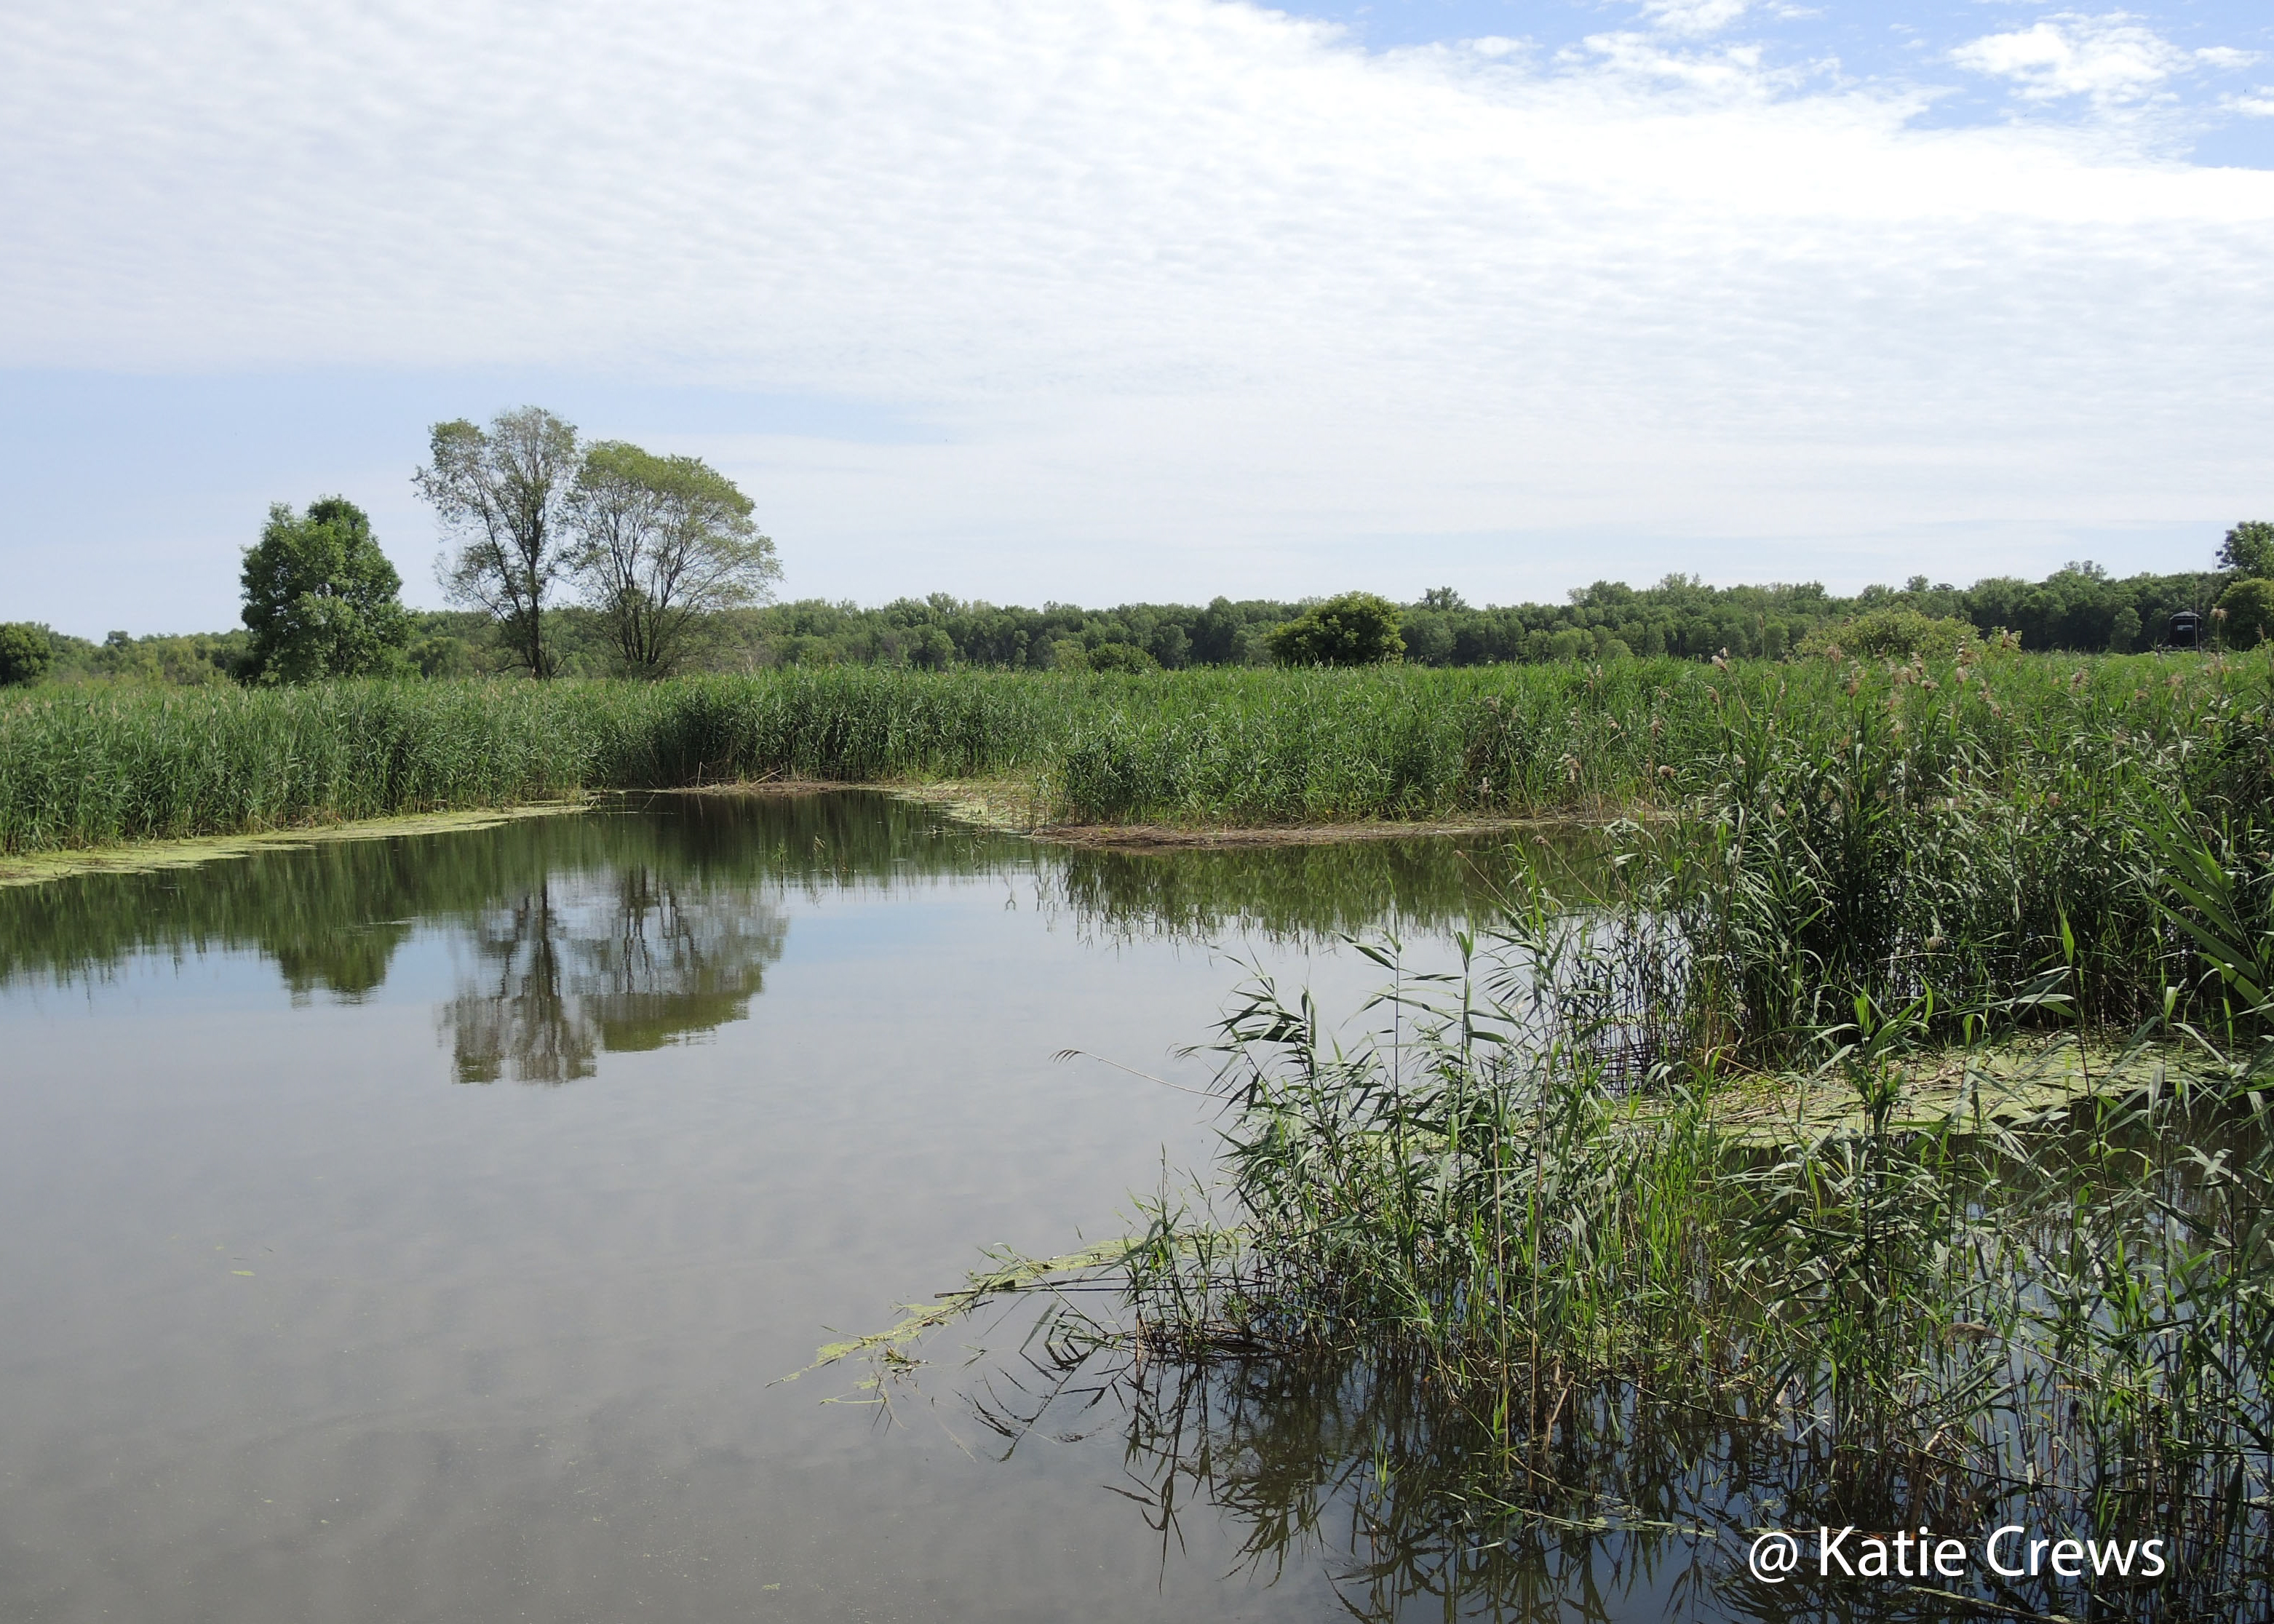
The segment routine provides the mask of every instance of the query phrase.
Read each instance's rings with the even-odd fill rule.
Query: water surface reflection
[[[757,801],[674,796],[454,833],[311,845],[174,871],[0,889],[0,1618],[367,1624],[433,1619],[1309,1619],[1342,1615],[1329,1564],[1314,1550],[1269,1573],[1242,1555],[1248,1527],[1227,1507],[1179,1522],[1176,1565],[1116,1494],[1122,1443],[1111,1436],[993,1465],[967,1416],[927,1410],[915,1426],[876,1430],[821,1378],[775,1387],[835,1327],[866,1327],[960,1276],[986,1244],[1041,1251],[1122,1224],[1126,1194],[1210,1154],[1211,1117],[1191,1095],[1049,1058],[1076,1045],[1200,1087],[1209,1068],[1174,1051],[1201,1039],[1239,973],[1209,951],[1219,943],[1337,1001],[1377,978],[1333,945],[1337,932],[1392,927],[1442,960],[1448,926],[1491,904],[1515,862],[1505,838],[1148,854],[1058,850],[960,825],[884,796],[848,793]],[[1259,1469],[1295,1477],[1316,1464],[1299,1447]]]
[[[1510,840],[1387,840],[1143,853],[1047,846],[968,826],[883,794],[848,792],[812,795],[642,797],[576,816],[529,818],[464,832],[309,843],[186,869],[80,878],[0,891],[0,983],[102,981],[132,958],[252,951],[274,965],[293,999],[361,1003],[384,988],[397,954],[419,930],[450,942],[457,984],[440,1019],[458,1080],[559,1084],[592,1075],[598,1056],[684,1042],[746,1017],[787,942],[786,898],[884,894],[946,876],[1018,882],[1017,899],[1094,940],[1170,939],[1199,944],[1246,936],[1300,944],[1374,929],[1441,930],[1506,893],[1517,857]]]

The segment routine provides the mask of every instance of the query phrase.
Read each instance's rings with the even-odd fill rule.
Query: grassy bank
[[[2219,779],[2265,748],[2266,658],[2007,657],[1956,671],[1741,661],[1727,669],[1668,660],[1457,670],[1201,671],[1141,676],[826,669],[661,682],[345,684],[303,688],[184,692],[34,690],[0,703],[0,850],[19,852],[132,839],[237,833],[312,821],[519,803],[591,790],[666,787],[785,777],[851,782],[1005,778],[1028,782],[1048,816],[1063,821],[1282,824],[1365,819],[1585,814],[1676,805],[1762,765],[1756,738],[1826,758],[1861,748],[1910,796],[1962,788],[1974,795],[2096,801],[2175,773],[2194,783]]]
[[[1602,991],[1651,1012],[1642,1044],[1772,1057],[1864,996],[1896,1007],[1931,986],[1949,1011],[2059,971],[2064,996],[2093,1025],[2131,1025],[2158,1013],[2166,985],[2206,1021],[2234,989],[2182,965],[2210,931],[2263,989],[2274,976],[2256,936],[2274,900],[2274,667],[2268,657],[2070,658],[1999,652],[1928,667],[1818,661],[1705,665],[1645,661],[1472,670],[1216,671],[1146,675],[829,670],[666,682],[365,684],[191,693],[40,691],[0,703],[0,853],[22,853],[552,800],[584,792],[781,779],[870,783],[995,779],[1043,819],[1067,824],[1277,825],[1492,817],[1645,816],[1620,906],[1670,924],[1686,952],[1650,981]],[[2185,927],[2158,910],[2185,894]]]

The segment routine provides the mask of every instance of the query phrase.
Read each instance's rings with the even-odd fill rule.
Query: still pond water
[[[1145,855],[1062,852],[968,829],[885,797],[847,793],[792,800],[665,799],[465,832],[320,845],[153,876],[91,877],[0,894],[0,1620],[311,1624],[317,1620],[1271,1620],[1499,1613],[1485,1598],[1368,1575],[1325,1489],[1316,1526],[1258,1542],[1254,1508],[1203,1470],[1164,1516],[1160,1470],[1107,1412],[1009,1440],[969,1402],[1016,1347],[962,1354],[978,1330],[951,1330],[930,1351],[937,1366],[883,1425],[846,1366],[779,1383],[837,1329],[864,1332],[962,1277],[990,1243],[1045,1255],[1119,1232],[1131,1195],[1211,1154],[1207,1101],[1053,1053],[1074,1046],[1196,1088],[1211,1067],[1174,1051],[1202,1040],[1248,959],[1346,1008],[1382,978],[1337,936],[1395,928],[1418,964],[1449,963],[1450,929],[1506,876],[1503,849],[1446,841]],[[1594,1568],[1532,1574],[1525,1616],[1560,1617],[1592,1589],[1599,1618],[1710,1615],[1688,1558],[1630,1568],[1610,1541]],[[1248,1440],[1241,1482],[1328,1471]]]

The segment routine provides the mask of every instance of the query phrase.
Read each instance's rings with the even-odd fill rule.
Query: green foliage
[[[1964,591],[1934,595],[1946,600],[1940,605],[1923,600],[1916,605],[1931,613],[1963,615],[1985,636],[2001,628],[2017,634],[2025,650],[2110,650],[2121,618],[2127,610],[2140,625],[2139,643],[2152,646],[2165,642],[2172,613],[2195,607],[2218,586],[2215,575],[2137,575],[2119,581],[2091,562],[2073,562],[2035,584],[2012,576],[1981,580]]]
[[[1799,1035],[1835,1022],[1860,998],[1899,1007],[1933,988],[1946,1015],[2059,970],[2063,997],[2095,1026],[2129,1026],[2165,1013],[2164,989],[2199,981],[2195,948],[2164,919],[2167,869],[2149,836],[2178,814],[2231,870],[2265,873],[2274,778],[2262,674],[2194,663],[2195,676],[2162,670],[2155,657],[2107,658],[2060,676],[2061,661],[2016,657],[1995,664],[1855,676],[1836,688],[1766,693],[1748,682],[1717,710],[1718,744],[1698,743],[1688,815],[1664,839],[1682,853],[1681,882],[1653,904],[1706,951],[1691,960],[1698,981],[1684,996],[1706,1044],[1735,1045],[1755,1058],[1785,1059]],[[2274,886],[2247,889],[2256,929],[2274,929]]]
[[[1088,669],[1099,672],[1142,673],[1158,670],[1159,665],[1151,655],[1132,644],[1125,643],[1103,643],[1086,651],[1086,665]]]
[[[2253,649],[2274,629],[2274,579],[2255,578],[2237,582],[2226,589],[2217,605],[2222,620],[2220,635],[2226,646],[2240,649]]]
[[[2189,951],[2161,923],[2138,832],[2169,806],[2191,807],[2230,868],[2263,874],[2274,791],[2263,664],[2147,657],[2067,658],[2009,654],[1993,661],[1894,669],[1734,662],[1723,671],[1665,661],[1464,673],[1261,673],[1201,684],[1186,678],[1097,715],[1059,752],[1051,777],[1057,815],[1074,819],[1303,823],[1367,816],[1428,818],[1491,813],[1601,815],[1650,807],[1681,815],[1660,839],[1683,842],[1683,885],[1653,906],[1712,951],[1694,961],[1703,983],[1682,998],[1699,1020],[1725,1026],[1698,1040],[1768,1054],[1864,995],[1901,1004],[1923,984],[1966,998],[2029,981],[2065,951],[2082,983],[2074,995],[2096,1022],[2128,1023],[2153,1013],[2165,982],[2188,980]],[[2246,892],[2274,908],[2274,881]]]
[[[1364,1005],[1396,1014],[1360,1034],[1265,981],[1251,983],[1223,1024],[1221,1184],[1187,1207],[1163,1194],[1118,1254],[1076,1261],[1075,1273],[1118,1285],[1126,1315],[1106,1323],[1065,1301],[1047,1341],[1115,1372],[1143,1413],[1218,1396],[1209,1372],[1235,1371],[1220,1390],[1279,1402],[1299,1372],[1327,1367],[1350,1393],[1413,1380],[1436,1395],[1412,1417],[1337,1440],[1290,1483],[1225,1496],[1259,1524],[1295,1522],[1323,1470],[1340,1492],[1386,1497],[1387,1459],[1428,1470],[1412,1434],[1459,1430],[1472,1470],[1432,1471],[1397,1524],[1398,1548],[1441,1526],[1464,1549],[1478,1542],[1477,1500],[1524,1481],[1513,1518],[1569,1500],[1576,1516],[1643,1498],[1611,1492],[1638,1455],[1653,1516],[1731,1515],[1730,1482],[1779,1483],[1788,1522],[1843,1521],[1864,1504],[1960,1503],[1992,1523],[2033,1515],[2078,1525],[2162,1515],[2196,1585],[2173,1616],[2233,1616],[2221,1587],[2262,1583],[2274,1418],[2262,1376],[2274,1353],[2273,1142],[2247,1064],[2202,1045],[2192,1064],[2172,1049],[2137,1066],[2145,1089],[2033,1108],[1994,1077],[1987,1045],[1923,1052],[1924,999],[1890,1011],[1863,1001],[1811,1043],[1811,1071],[1785,1086],[1827,1100],[1832,1120],[1755,1120],[1713,1074],[1638,1097],[1633,1076],[1607,1071],[1620,1025],[1554,990],[1619,975],[1623,951],[1525,893],[1450,987],[1398,979]],[[1954,1105],[1904,1106],[1912,1077],[1941,1067],[1964,1079]],[[2202,1114],[2226,1101],[2254,1119],[2231,1133]],[[1701,1432],[1735,1452],[1679,1446]],[[1392,945],[1360,949],[1394,971]]]
[[[1785,792],[1760,771],[1774,758],[1731,727],[1771,727],[1796,765],[1849,760],[1854,734],[1875,741],[1849,788],[1830,786],[1859,808],[1900,792],[1908,823],[1870,847],[1873,864],[1931,836],[1931,804],[1956,794],[2029,831],[2030,849],[2084,862],[2122,823],[2095,820],[2095,808],[2184,791],[2192,805],[2274,803],[2263,729],[2263,674],[2254,659],[2014,657],[1988,666],[1881,669],[1733,661],[1726,670],[1668,659],[1434,671],[1413,667],[1199,670],[1170,677],[815,666],[650,683],[357,683],[206,694],[45,686],[0,709],[0,848],[24,850],[147,836],[234,832],[321,818],[513,802],[551,794],[787,776],[840,780],[1014,777],[1032,786],[1038,813],[1067,821],[1290,823],[1354,819],[1613,814],[1684,806],[1728,783],[1744,789],[1728,815],[1757,831]],[[2081,881],[2062,880],[2073,914],[2101,896]],[[1984,909],[1999,895],[1995,865],[1979,866]],[[2116,908],[2107,929],[2120,936],[2130,917]]]
[[[1397,660],[1405,647],[1399,633],[1400,612],[1388,600],[1368,592],[1352,591],[1321,602],[1268,633],[1268,644],[1276,661],[1285,666],[1363,666]]]
[[[1814,583],[1717,588],[1676,575],[1645,589],[1600,582],[1559,603],[1474,607],[1443,588],[1400,613],[1406,663],[1434,667],[1614,659],[1729,657],[1778,658],[1825,623],[1891,609],[1969,620],[1984,638],[2009,627],[2027,649],[2122,652],[2162,645],[2173,612],[2206,607],[2227,583],[2212,573],[2113,579],[2096,566],[2078,563],[2039,583],[1993,578],[1963,590],[1916,577],[1901,590],[1871,586],[1853,598],[1833,598]],[[1218,598],[1207,605],[1127,604],[1103,610],[1053,603],[1038,609],[964,600],[937,593],[871,608],[812,599],[704,612],[690,621],[677,670],[742,672],[790,665],[870,665],[1031,670],[1088,670],[1091,650],[1111,643],[1141,650],[1163,669],[1272,664],[1268,634],[1301,612],[1301,605]],[[456,675],[530,667],[524,624],[474,609],[416,613],[417,668],[428,674]],[[543,611],[543,658],[555,675],[596,677],[621,673],[627,665],[614,619],[601,609],[565,603]],[[163,640],[172,654],[133,658],[133,680],[213,680],[230,667],[230,635]],[[90,643],[59,636],[52,680],[127,674],[89,661]]]
[[[1956,617],[1931,617],[1909,608],[1885,608],[1819,626],[1803,638],[1797,651],[1803,655],[1908,659],[1916,656],[1945,660],[1954,658],[1962,647],[1978,639],[1975,627]]]
[[[121,684],[191,688],[222,686],[251,679],[255,673],[250,651],[250,634],[241,628],[225,633],[135,637],[123,631],[111,632],[101,644],[58,633],[49,634],[53,658],[45,680],[49,684]]]
[[[2240,523],[2227,532],[2218,557],[2219,566],[2246,577],[2261,578],[2274,577],[2274,522],[2251,521]]]
[[[538,407],[525,407],[499,414],[486,431],[464,418],[434,425],[430,432],[430,465],[414,474],[414,484],[459,545],[443,578],[453,600],[478,609],[496,622],[515,660],[540,680],[555,674],[558,664],[546,641],[545,613],[547,598],[569,560],[568,508],[581,458],[575,427]]]
[[[2133,650],[2139,643],[2143,629],[2142,621],[2136,609],[2131,604],[2125,604],[2118,608],[2112,619],[2107,645],[2107,652],[2120,654]]]
[[[478,673],[473,642],[467,638],[442,633],[430,633],[418,637],[408,650],[408,658],[423,677],[440,679],[462,679]]]
[[[568,563],[584,583],[588,601],[606,620],[624,669],[650,677],[663,675],[680,661],[703,618],[761,600],[779,572],[772,543],[752,523],[753,504],[730,480],[695,456],[658,456],[626,442],[603,441],[586,448],[568,510],[576,536]]]
[[[927,626],[916,629],[906,647],[906,661],[911,666],[920,670],[944,671],[956,664],[956,650],[953,640],[937,626]]]
[[[1400,634],[1404,644],[1404,658],[1412,664],[1439,667],[1451,663],[1457,645],[1449,614],[1442,611],[1423,607],[1406,611],[1401,622]]]
[[[2121,652],[2161,643],[2172,613],[2214,597],[2218,579],[2210,574],[2112,579],[2091,565],[2072,565],[2040,583],[1998,578],[1966,590],[1916,580],[1901,591],[1876,586],[1852,598],[1835,598],[1812,584],[1717,588],[1676,575],[1645,589],[1603,582],[1571,594],[1567,603],[1474,607],[1444,588],[1399,611],[1405,663],[1433,667],[1620,658],[1620,646],[1638,658],[1781,658],[1824,624],[1884,611],[1905,611],[1934,620],[1962,620],[1983,639],[2012,627],[2026,649]],[[807,600],[719,615],[704,660],[723,670],[802,663],[907,663],[915,641],[935,628],[954,644],[956,665],[1019,669],[1073,669],[1069,643],[1088,655],[1103,643],[1142,648],[1162,668],[1270,664],[1269,633],[1303,613],[1303,605],[1267,601],[1124,605],[1102,610],[1053,604],[1037,609],[959,600],[939,594],[873,609]],[[563,667],[597,673],[606,666],[566,651]],[[1946,646],[1939,634],[1924,646]]]
[[[303,516],[283,503],[273,504],[260,541],[245,552],[242,570],[243,620],[250,634],[249,661],[260,681],[299,682],[388,673],[399,668],[412,628],[399,598],[400,576],[377,545],[367,515],[343,497],[328,497],[312,502]]]
[[[46,673],[54,658],[53,633],[44,624],[31,622],[0,623],[0,687],[26,686],[37,682]]]

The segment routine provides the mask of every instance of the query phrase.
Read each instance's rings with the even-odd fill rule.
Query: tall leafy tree
[[[400,669],[412,628],[400,599],[400,576],[375,541],[369,519],[357,505],[335,495],[318,500],[299,515],[286,503],[273,504],[260,540],[245,551],[242,568],[243,620],[250,634],[250,667],[260,681],[273,683],[387,673]]]
[[[575,427],[542,408],[530,406],[498,414],[486,431],[465,418],[438,424],[430,432],[431,463],[414,473],[414,483],[458,545],[437,572],[452,600],[486,612],[497,620],[516,658],[539,679],[553,676],[556,663],[545,640],[543,613],[548,594],[568,563],[569,506],[581,462]]]
[[[569,559],[591,605],[605,615],[625,666],[642,674],[662,675],[681,658],[699,616],[763,601],[780,573],[772,542],[752,522],[753,503],[728,478],[694,456],[658,456],[628,442],[603,441],[588,447],[568,508],[574,538]]]
[[[2220,567],[2248,578],[2274,578],[2274,523],[2255,521],[2241,523],[2227,532],[2217,560]]]

